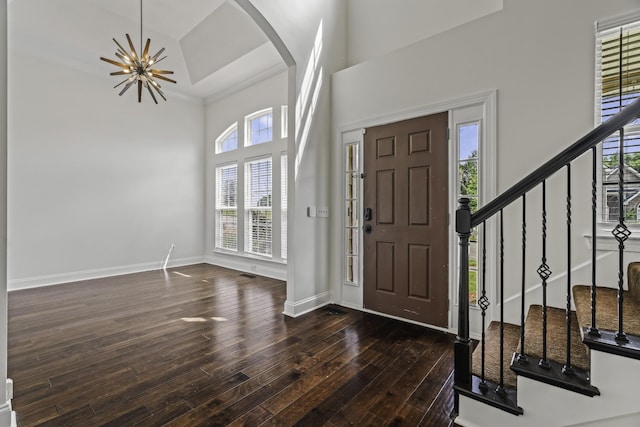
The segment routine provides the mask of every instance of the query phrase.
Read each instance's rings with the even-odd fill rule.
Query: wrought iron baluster
[[[615,335],[615,340],[619,342],[629,342],[623,331],[623,307],[624,263],[624,243],[628,238],[631,233],[625,224],[624,200],[624,171],[625,167],[624,160],[624,128],[620,128],[619,133],[618,187],[618,223],[612,231],[612,233],[618,242],[619,263],[618,264],[618,330]]]
[[[547,228],[546,193],[546,180],[542,180],[542,255],[541,264],[537,271],[542,281],[542,326],[543,330],[542,339],[542,357],[539,362],[539,366],[544,369],[550,369],[550,365],[547,359],[547,281],[550,276],[551,271],[547,263],[546,252]]]
[[[571,190],[571,164],[566,164],[567,174],[567,185],[566,208],[567,236],[567,274],[566,297],[566,362],[562,369],[563,374],[570,376],[574,376],[575,374],[571,364],[571,255],[572,251],[571,242],[572,207]]]
[[[486,316],[486,312],[490,304],[486,294],[486,221],[482,223],[482,257],[481,296],[478,300],[478,304],[481,308],[482,322],[482,335],[481,364],[482,362],[481,371],[481,381],[478,388],[484,393],[488,390],[488,386],[485,380],[485,356],[486,352],[485,347],[485,338]]]
[[[501,397],[506,397],[506,391],[504,387],[504,312],[504,230],[503,211],[501,208],[499,217],[500,253],[500,298],[500,376],[499,384],[495,392]]]
[[[521,309],[520,350],[518,355],[517,362],[521,364],[526,364],[528,361],[525,351],[525,295],[526,291],[525,282],[526,260],[526,193],[522,195],[522,254],[521,279]]]
[[[595,145],[591,150],[592,152],[592,233],[591,275],[592,276],[591,291],[591,325],[588,330],[588,334],[592,336],[600,336],[596,323],[596,248],[596,242],[597,204],[597,150]]]

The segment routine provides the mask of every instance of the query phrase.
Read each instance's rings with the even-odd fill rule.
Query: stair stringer
[[[516,416],[464,396],[459,395],[459,413],[455,423],[464,427],[491,427],[499,425],[518,427],[554,427],[584,425],[594,425],[606,427],[624,427],[640,418],[636,388],[640,381],[640,360],[632,359],[597,351],[591,349],[591,384],[600,389],[600,396],[590,397],[586,396],[520,376],[517,381],[517,403],[523,410],[523,415]]]

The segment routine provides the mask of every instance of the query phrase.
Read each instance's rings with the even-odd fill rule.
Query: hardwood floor
[[[347,425],[452,426],[449,416],[453,402],[452,381],[453,359],[452,336],[412,325],[331,305],[293,320],[281,314],[285,298],[285,283],[261,277],[250,278],[232,270],[206,265],[195,265],[166,271],[157,271],[13,292],[9,293],[8,375],[14,382],[13,406],[21,426],[45,425],[58,426],[241,426],[342,426]]]

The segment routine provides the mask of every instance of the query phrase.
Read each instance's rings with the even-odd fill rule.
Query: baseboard
[[[322,307],[330,303],[331,301],[331,293],[327,291],[302,300],[301,301],[293,302],[287,300],[284,305],[284,314],[290,317],[298,317]]]
[[[259,259],[247,258],[238,256],[219,254],[214,254],[206,256],[205,262],[209,264],[249,273],[285,281],[287,280],[287,265],[283,263],[264,261]]]
[[[12,279],[8,280],[8,291],[34,288],[72,282],[136,273],[161,269],[165,261],[155,261],[153,262],[143,263],[124,266],[101,268],[74,272],[40,276],[18,279]],[[196,264],[204,262],[204,258],[200,256],[170,260],[167,267],[175,267]]]
[[[11,406],[11,402],[10,400],[0,405],[0,427],[7,427],[11,426],[12,427],[17,426],[16,419],[16,415]]]

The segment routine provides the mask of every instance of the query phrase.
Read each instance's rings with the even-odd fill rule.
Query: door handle
[[[363,216],[365,221],[369,221],[372,220],[372,209],[370,208],[365,208],[364,210],[364,214]]]
[[[370,234],[372,230],[372,226],[370,224],[367,224],[363,225],[363,230],[366,234]]]

